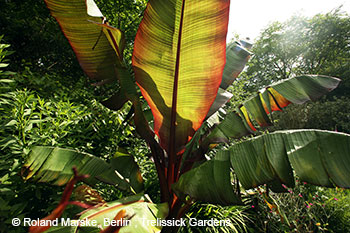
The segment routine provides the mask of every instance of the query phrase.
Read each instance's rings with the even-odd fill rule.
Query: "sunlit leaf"
[[[108,203],[104,206],[98,207],[90,210],[81,215],[79,219],[87,219],[91,221],[95,220],[99,224],[104,228],[109,227],[105,224],[108,219],[110,221],[115,218],[116,214],[121,210],[125,210],[127,216],[133,216],[129,222],[123,221],[125,226],[120,229],[120,233],[127,232],[139,233],[154,232],[160,232],[161,228],[160,226],[152,226],[152,224],[147,224],[146,220],[150,221],[160,219],[164,219],[168,214],[168,203],[154,204],[150,202],[141,195],[136,195],[132,196]]]
[[[210,139],[212,143],[226,141],[230,138],[239,138],[243,135],[246,135],[256,130],[256,126],[264,127],[272,125],[271,121],[268,115],[274,111],[282,111],[282,109],[292,103],[297,104],[302,104],[309,100],[313,101],[336,88],[340,81],[340,79],[332,77],[326,76],[305,75],[283,80],[264,89],[248,100],[243,103],[240,107],[236,109],[237,113],[233,112],[228,114],[227,117],[233,120],[223,120],[208,136],[208,140]],[[237,119],[237,115],[242,119]],[[252,122],[255,121],[256,125]],[[243,122],[244,128],[242,125]]]
[[[114,69],[116,65],[120,66],[122,57],[121,55],[124,44],[124,37],[121,31],[106,24],[100,11],[97,7],[93,0],[83,1],[85,0],[45,0],[46,3],[53,17],[55,17],[73,49],[81,66],[84,71],[90,78],[98,80],[108,80],[116,78]],[[111,46],[109,40],[113,41],[114,47]],[[98,25],[102,23],[102,27]]]
[[[176,150],[177,154],[183,150],[185,145],[200,126],[216,96],[220,84],[225,63],[225,52],[229,5],[229,1],[211,0],[193,1],[171,0],[166,2],[150,0],[136,36],[133,57],[133,64],[137,83],[150,106],[154,117],[154,129],[159,138],[162,147],[169,152]]]

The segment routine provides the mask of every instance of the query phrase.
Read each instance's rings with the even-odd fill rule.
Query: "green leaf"
[[[120,88],[117,93],[113,95],[108,99],[102,102],[101,103],[101,104],[110,109],[116,111],[121,109],[127,101],[127,99],[122,90]]]
[[[105,161],[90,154],[78,152],[73,150],[50,147],[41,147],[37,146],[31,150],[21,172],[24,179],[27,180],[31,178],[38,182],[51,182],[56,185],[65,185],[73,176],[72,168],[74,165],[80,174],[87,174],[91,176],[85,181],[90,184],[94,184],[99,181],[114,185],[121,189],[133,192],[136,191],[140,191],[142,178],[139,178],[139,176],[135,162],[130,159],[123,161],[124,165],[132,168],[132,172],[121,171],[115,170],[118,166],[114,166],[105,162]]]
[[[316,75],[305,75],[283,80],[274,84],[267,88],[261,93],[259,93],[248,101],[244,102],[242,107],[240,107],[240,111],[247,111],[250,118],[255,120],[261,126],[265,126],[272,125],[267,115],[268,114],[274,111],[280,111],[291,103],[298,104],[302,104],[308,101],[313,101],[336,88],[341,80],[333,77]]]
[[[229,44],[226,49],[226,62],[223,73],[222,80],[220,87],[225,90],[231,85],[241,72],[245,66],[250,57],[251,53],[238,43],[236,42],[232,42],[234,43]]]
[[[104,80],[115,79],[116,75],[115,74],[114,68],[121,65],[122,58],[121,54],[124,47],[124,37],[121,31],[108,25],[103,19],[103,16],[93,0],[45,0],[47,6],[50,10],[52,15],[58,22],[62,30],[72,47],[83,70],[91,79]],[[112,47],[111,45],[109,41],[112,41]]]
[[[239,42],[233,42],[226,47],[226,63],[223,72],[222,80],[216,98],[209,111],[206,118],[208,118],[216,112],[220,108],[229,101],[233,95],[229,92],[225,91],[235,80],[241,72],[245,66],[250,57],[251,53],[246,50],[243,46],[244,45],[249,43],[245,42],[242,46]]]
[[[6,83],[6,84],[10,83],[14,83],[15,81],[14,80],[6,79],[0,79],[0,83]],[[0,72],[0,74],[1,74],[1,73]]]
[[[244,123],[244,119],[241,118],[238,114],[234,112],[229,112],[225,117],[213,130],[205,139],[206,140],[202,143],[207,143],[209,144],[215,142],[228,142],[230,137],[231,138],[239,138],[248,135],[252,133],[249,129]]]
[[[253,188],[263,184],[270,184],[270,188],[275,192],[281,192],[285,191],[282,184],[290,187],[294,187],[294,182],[293,169],[300,180],[305,181],[311,184],[329,187],[335,187],[350,188],[350,135],[348,134],[319,130],[290,130],[286,131],[280,131],[269,134],[262,135],[234,145],[227,150],[219,151],[213,159],[205,162],[181,176],[178,182],[173,185],[173,189],[177,192],[179,196],[188,195],[197,200],[220,204],[234,204],[239,198],[233,194],[230,176],[230,169],[233,168],[234,172],[242,186],[246,189]]]
[[[228,151],[219,151],[215,158],[202,164],[197,167],[192,169],[180,177],[179,181],[172,186],[172,187],[175,192],[180,197],[185,198],[184,195],[188,195],[194,199],[215,204],[226,205],[242,204],[240,196],[236,193],[235,193],[231,184],[229,155]]]
[[[135,191],[137,193],[142,192],[140,191],[144,190],[143,179],[139,168],[133,157],[131,155],[123,153],[118,153],[115,157],[110,160],[110,165],[120,174],[127,179],[127,181]]]
[[[302,76],[298,76],[294,78],[288,79],[285,81],[276,83],[270,87],[275,90],[285,98],[291,102],[298,104],[302,104],[308,101],[313,101],[336,88],[341,80],[337,78],[333,77],[318,75],[304,75]]]
[[[269,126],[272,124],[268,115],[269,114],[274,111],[282,111],[282,109],[292,103],[297,104],[302,104],[309,100],[313,101],[336,88],[340,81],[340,79],[332,77],[326,76],[305,75],[283,80],[266,88],[245,102],[240,107],[235,110],[239,113],[230,113],[225,117],[229,118],[221,122],[208,136],[206,140],[207,143],[213,143],[226,141],[230,138],[239,138],[256,130],[253,120],[261,127]]]
[[[242,46],[243,47],[248,50],[250,50],[253,46],[253,44],[246,40],[240,40],[239,42]]]
[[[184,146],[191,138],[196,130],[200,127],[210,108],[216,96],[222,77],[225,60],[226,35],[227,31],[229,7],[229,1],[211,0],[194,1],[172,0],[166,2],[150,0],[148,4],[136,36],[132,62],[134,68],[136,81],[140,88],[152,111],[154,118],[154,131],[159,137],[161,146],[171,155],[175,150],[178,154],[184,150]]]
[[[1,75],[7,76],[11,76],[17,74],[15,72],[7,71],[3,72],[1,72]]]
[[[209,118],[211,116],[216,112],[225,104],[232,98],[233,94],[224,90],[221,88],[219,88],[218,91],[217,95],[206,117],[207,118]]]
[[[4,63],[0,63],[0,68],[4,68],[8,66],[10,64]]]
[[[257,137],[233,146],[229,149],[232,166],[240,181],[244,188],[248,189],[266,183],[277,181],[285,184],[290,187],[294,186],[292,167],[300,179],[311,184],[332,187],[336,186],[346,188],[350,188],[350,135],[346,134],[327,131],[315,130],[290,130],[288,131],[281,131]]]

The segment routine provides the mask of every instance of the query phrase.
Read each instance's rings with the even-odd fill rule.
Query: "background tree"
[[[350,48],[349,44],[350,32],[350,17],[339,8],[326,14],[319,14],[311,18],[300,16],[293,16],[284,23],[276,22],[272,23],[268,28],[264,30],[252,49],[254,56],[248,63],[248,67],[244,75],[249,81],[246,88],[252,91],[257,91],[260,87],[271,84],[272,81],[276,81],[304,73],[330,75],[342,78],[343,81],[338,89],[330,95],[349,95],[345,90],[349,88],[350,56]]]

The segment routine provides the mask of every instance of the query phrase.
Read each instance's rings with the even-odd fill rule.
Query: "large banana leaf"
[[[294,186],[293,170],[300,179],[311,184],[329,187],[335,187],[350,188],[350,135],[342,133],[318,130],[287,130],[264,135],[236,144],[227,150],[219,152],[214,158],[193,169],[181,176],[178,182],[173,187],[176,192],[188,195],[195,199],[215,203],[224,204],[228,204],[227,200],[231,200],[233,204],[236,198],[233,194],[232,187],[229,182],[230,172],[229,168],[222,167],[225,174],[213,172],[213,168],[215,168],[217,161],[233,169],[240,182],[245,189],[249,189],[264,184],[271,184],[271,189],[276,192],[284,191],[282,184],[292,187]],[[220,197],[229,195],[232,198],[224,200]]]
[[[331,91],[337,87],[341,79],[327,76],[304,75],[284,80],[270,86],[263,90],[250,99],[245,102],[238,108],[236,112],[230,112],[226,117],[208,136],[205,143],[212,143],[226,141],[230,138],[238,138],[251,133],[256,130],[253,121],[254,119],[258,126],[265,127],[272,124],[268,115],[269,114],[274,111],[280,111],[285,107],[292,103],[297,104],[302,104],[310,100],[314,101],[321,96]]]
[[[35,181],[42,182],[51,182],[56,185],[64,185],[73,178],[72,166],[76,168],[80,174],[87,174],[91,177],[85,180],[90,184],[93,184],[99,181],[114,185],[123,190],[134,192],[139,192],[143,190],[143,181],[138,168],[132,157],[125,155],[114,158],[108,163],[101,159],[86,153],[81,153],[73,150],[50,147],[41,147],[39,146],[32,149],[22,169],[22,175],[26,181],[32,177]],[[124,169],[128,166],[128,170]]]
[[[222,80],[220,87],[215,100],[210,109],[208,113],[206,118],[208,118],[216,112],[220,108],[227,103],[229,99],[233,96],[230,92],[225,91],[234,81],[242,71],[248,61],[250,57],[251,53],[245,49],[242,44],[238,42],[234,42],[226,46],[226,63],[223,71]],[[248,45],[248,41],[244,43]]]
[[[181,152],[194,133],[200,126],[215,98],[220,84],[225,63],[225,52],[229,5],[229,0],[204,0],[200,1],[190,0],[170,0],[165,2],[160,0],[150,0],[148,4],[136,36],[132,63],[134,67],[136,81],[150,106],[154,117],[154,130],[159,137],[161,145],[168,153],[176,150],[177,153]]]
[[[108,80],[115,79],[115,73],[114,68],[121,65],[123,49],[124,49],[124,38],[123,33],[119,30],[110,26],[104,22],[102,14],[96,5],[93,0],[45,0],[46,3],[52,14],[58,22],[62,30],[72,47],[83,70],[90,78],[98,80]]]
[[[287,131],[281,131],[261,136],[236,145],[229,149],[230,153],[231,163],[243,187],[247,189],[268,182],[278,181],[293,188],[294,184],[292,167],[300,179],[309,183],[329,187],[335,187],[350,188],[350,135],[341,133],[318,130],[291,130]]]

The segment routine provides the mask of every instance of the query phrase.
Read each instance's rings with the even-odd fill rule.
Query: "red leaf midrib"
[[[183,0],[182,3],[180,21],[178,36],[177,50],[176,55],[176,60],[174,76],[173,94],[172,99],[171,115],[170,124],[169,146],[168,153],[169,158],[168,171],[168,184],[169,188],[174,181],[173,176],[174,178],[174,174],[175,160],[176,162],[175,155],[176,157],[175,148],[175,143],[176,139],[175,135],[176,131],[176,124],[177,106],[178,84],[179,78],[180,56],[181,48],[182,32],[184,12],[185,0]]]

